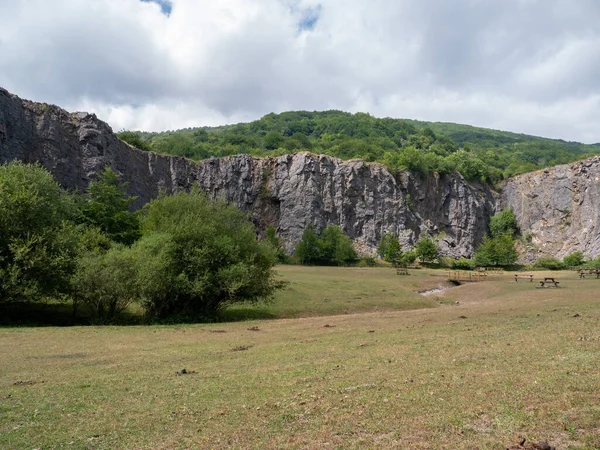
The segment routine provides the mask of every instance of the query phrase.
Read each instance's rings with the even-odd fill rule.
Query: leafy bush
[[[569,267],[578,267],[584,264],[584,256],[582,252],[578,251],[576,251],[563,258],[563,262],[564,266]]]
[[[45,297],[69,293],[69,279],[74,270],[79,247],[78,242],[78,231],[70,221],[75,215],[75,206],[72,198],[63,191],[48,172],[39,165],[31,165],[18,162],[0,166],[0,302],[40,300]]]
[[[459,270],[472,270],[476,267],[475,262],[471,259],[466,259],[464,257],[454,261],[452,268]]]
[[[78,268],[72,280],[74,288],[74,294],[77,301],[82,301],[88,308],[94,318],[101,321],[106,321],[112,319],[118,313],[124,310],[131,304],[139,299],[139,291],[136,282],[136,263],[133,252],[125,247],[118,245],[104,252],[87,252],[78,262]]]
[[[132,146],[141,150],[147,151],[151,151],[150,145],[141,138],[140,134],[132,131],[124,131],[117,133],[117,137],[122,141]]]
[[[264,243],[271,247],[276,257],[277,262],[284,263],[287,261],[287,256],[285,253],[281,240],[277,235],[275,227],[270,225],[265,229],[265,234]]]
[[[534,264],[534,268],[543,268],[553,270],[560,270],[565,268],[564,264],[556,258],[550,257],[545,257],[537,260]]]
[[[253,226],[240,210],[222,201],[212,201],[202,193],[195,191],[189,194],[182,193],[152,201],[145,209],[142,228],[142,237],[132,248],[137,266],[137,279],[143,304],[148,315],[159,317],[177,314],[197,317],[214,315],[219,309],[231,303],[248,302],[269,298],[282,284],[276,281],[273,269],[275,256],[271,247],[258,241]]]
[[[345,265],[353,263],[358,260],[358,256],[349,237],[345,234],[339,226],[334,225],[330,225],[325,228],[319,236],[315,231],[313,226],[309,225],[304,231],[301,240],[296,246],[296,257],[301,264],[308,265]]]

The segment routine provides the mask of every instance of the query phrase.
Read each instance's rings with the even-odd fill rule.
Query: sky
[[[56,104],[70,111],[91,111],[118,131],[124,129],[159,131],[255,120],[273,111],[338,109],[353,112],[367,112],[374,116],[453,122],[589,143],[600,141],[600,0],[105,0],[0,0],[0,86],[23,98]]]

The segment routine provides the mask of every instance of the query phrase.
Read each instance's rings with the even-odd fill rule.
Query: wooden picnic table
[[[585,275],[596,275],[596,278],[600,278],[600,269],[589,269],[586,274],[586,271],[582,269],[581,269],[578,271],[580,279],[581,278],[585,278]]]
[[[543,281],[540,281],[540,287],[552,287],[550,286],[544,286],[547,284],[554,284],[554,287],[558,288],[559,282],[554,279],[556,278],[552,277],[545,277]]]

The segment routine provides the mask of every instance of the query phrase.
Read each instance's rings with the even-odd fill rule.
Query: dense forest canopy
[[[450,123],[435,123],[401,119],[377,118],[365,113],[350,113],[332,110],[321,112],[301,111],[267,115],[256,121],[228,126],[193,128],[157,133],[122,131],[119,135],[121,139],[141,149],[196,159],[227,156],[243,153],[255,156],[273,156],[300,151],[310,151],[345,159],[361,158],[369,162],[383,162],[392,171],[408,170],[423,173],[446,173],[459,171],[468,179],[494,183],[518,174],[554,165],[567,163],[600,153],[600,145],[588,145]]]

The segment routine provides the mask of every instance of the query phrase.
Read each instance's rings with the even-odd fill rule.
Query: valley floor
[[[193,448],[312,448],[503,449],[522,441],[545,441],[559,449],[600,449],[600,302],[598,298],[600,279],[579,280],[573,272],[552,273],[562,282],[560,289],[536,289],[537,283],[515,282],[513,277],[461,286],[423,297],[414,292],[445,284],[444,272],[425,271],[400,277],[391,269],[280,268],[283,277],[292,281],[289,291],[268,307],[271,315],[298,317],[290,319],[242,321],[207,325],[41,328],[0,328],[0,447],[10,449],[33,448],[113,449],[118,448],[162,449]],[[339,305],[322,315],[308,317],[312,304]],[[349,287],[337,282],[345,277],[356,281]]]

